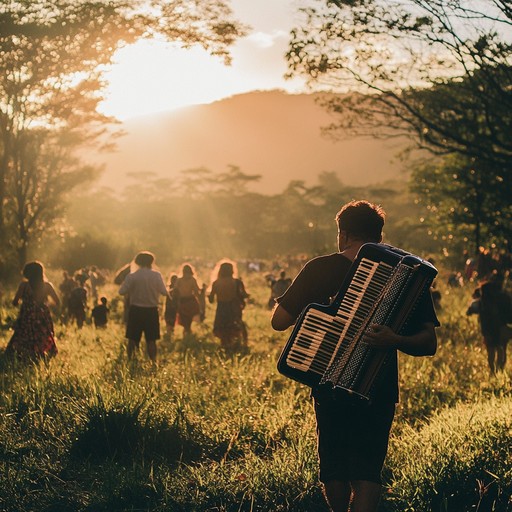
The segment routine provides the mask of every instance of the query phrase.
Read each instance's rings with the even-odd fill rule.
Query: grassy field
[[[142,351],[135,362],[126,361],[120,304],[114,299],[109,328],[101,331],[87,325],[81,330],[55,322],[59,355],[47,364],[20,365],[1,358],[0,435],[0,511],[320,511],[326,509],[317,480],[314,423],[308,388],[278,375],[275,363],[289,333],[274,333],[269,326],[268,292],[263,275],[252,274],[244,278],[252,299],[244,314],[250,333],[248,353],[225,355],[211,333],[214,308],[210,305],[204,323],[194,325],[194,334],[185,340],[179,327],[174,340],[162,339],[159,343],[158,367],[152,367]],[[401,396],[385,470],[386,488],[381,507],[382,512],[422,512],[511,511],[512,479],[512,404],[509,373],[490,378],[476,320],[464,315],[472,288],[446,289],[441,284],[442,302],[439,354],[432,358],[401,357]],[[0,349],[6,346],[17,310],[7,305],[10,298],[6,292],[1,312]],[[112,299],[116,297],[116,289],[108,285],[102,292]]]

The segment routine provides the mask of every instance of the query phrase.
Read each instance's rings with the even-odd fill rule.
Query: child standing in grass
[[[91,314],[93,322],[96,328],[104,328],[107,326],[109,309],[107,305],[107,297],[100,297],[100,303],[95,306],[92,311]]]

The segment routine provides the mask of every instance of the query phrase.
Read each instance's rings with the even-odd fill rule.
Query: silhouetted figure
[[[448,286],[454,288],[458,288],[463,287],[464,283],[464,279],[462,273],[458,271],[454,271],[449,274],[447,282]]]
[[[291,278],[286,277],[286,273],[284,270],[280,270],[279,279],[271,281],[271,295],[269,301],[269,308],[272,309],[276,304],[276,299],[284,294],[291,284],[292,282]]]
[[[107,326],[109,309],[107,305],[107,297],[100,297],[100,303],[95,306],[92,310],[91,314],[93,322],[96,328],[104,328]]]
[[[215,279],[212,284],[208,298],[211,304],[217,299],[217,305],[214,322],[213,331],[214,335],[220,339],[222,348],[228,351],[238,350],[247,346],[247,330],[242,318],[242,314],[245,307],[246,300],[249,296],[242,281],[237,276],[235,263],[228,260],[221,260],[217,265],[214,273]]]
[[[491,281],[482,283],[473,293],[473,300],[468,308],[466,312],[467,315],[478,314],[481,332],[486,350],[490,373],[494,375],[496,371],[503,371],[506,364],[507,348],[507,344],[510,338],[510,330],[507,326],[507,322],[512,322],[512,311],[511,300],[507,293],[503,291],[499,283]]]
[[[477,274],[477,262],[478,256],[476,255],[473,257],[468,257],[466,260],[464,270],[464,277],[466,281],[473,281],[475,277]]]
[[[179,277],[175,274],[173,274],[170,279],[168,290],[168,295],[166,299],[164,317],[169,338],[172,339],[176,322],[178,307],[179,298],[178,297],[178,292],[176,288],[176,283]]]
[[[68,307],[68,303],[70,295],[72,291],[75,287],[76,283],[73,278],[69,275],[67,271],[63,271],[63,279],[59,286],[59,289],[61,296],[62,316],[64,320],[67,320],[69,316]]]
[[[477,269],[478,281],[482,282],[488,279],[493,269],[493,264],[492,255],[489,249],[483,247],[479,247],[477,255]]]
[[[98,299],[98,287],[103,283],[104,279],[102,275],[98,270],[96,266],[92,265],[89,270],[88,274],[91,292],[92,298],[95,304]]]
[[[156,342],[160,337],[159,312],[158,308],[160,295],[167,296],[168,292],[161,274],[158,270],[152,268],[155,258],[152,253],[144,251],[137,254],[133,262],[139,267],[135,272],[127,275],[118,291],[122,295],[128,295],[130,303],[126,331],[128,342],[127,350],[129,360],[133,357],[138,348],[143,333],[145,338],[148,357],[154,363],[156,362],[157,352]]]
[[[206,314],[206,294],[207,288],[206,284],[203,283],[202,287],[200,289],[198,298],[199,306],[199,321],[202,322],[204,321]]]
[[[46,280],[43,265],[37,260],[26,264],[23,270],[24,279],[19,285],[12,303],[16,307],[21,300],[20,310],[14,328],[14,332],[8,344],[6,351],[27,359],[53,356],[57,354],[57,347],[55,342],[53,322],[48,304],[50,299],[54,305],[59,306],[60,301],[52,284]]]
[[[195,275],[193,267],[189,264],[184,264],[182,268],[181,275],[177,280],[176,285],[176,289],[179,297],[177,319],[179,324],[184,327],[184,334],[188,334],[191,333],[191,327],[193,319],[200,314],[200,304],[199,300],[200,290]]]
[[[114,280],[114,284],[121,286],[124,281],[131,271],[131,263],[128,263],[119,269],[116,273]],[[127,323],[129,307],[129,297],[124,295],[123,300],[123,321],[125,324]]]
[[[68,314],[71,322],[76,321],[77,328],[81,329],[85,323],[86,317],[87,301],[88,295],[87,290],[85,287],[85,281],[89,278],[80,273],[76,277],[75,286],[70,293],[68,301]]]

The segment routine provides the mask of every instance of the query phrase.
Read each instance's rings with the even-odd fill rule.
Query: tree
[[[245,173],[237,166],[233,165],[228,165],[228,171],[216,174],[215,182],[218,188],[218,192],[224,195],[233,196],[238,196],[246,194],[248,185],[261,179],[261,175],[252,175]]]
[[[491,244],[512,238],[512,202],[504,197],[509,195],[510,189],[503,191],[503,181],[499,173],[494,169],[487,167],[485,162],[458,155],[449,155],[435,161],[427,161],[414,168],[411,177],[411,190],[418,194],[420,201],[426,209],[427,214],[422,220],[435,238],[441,239],[447,244],[454,241],[457,237],[466,245],[470,241],[475,254],[484,239]],[[504,196],[498,205],[495,198]]]
[[[213,186],[215,179],[211,170],[204,167],[200,167],[198,168],[187,169],[180,172],[179,187],[182,196],[193,198],[201,198],[206,196],[214,190]]]
[[[229,62],[228,46],[246,29],[232,19],[230,10],[225,0],[135,0],[128,2],[121,0],[6,0],[0,7],[0,241],[19,246],[19,257],[22,261],[32,233],[36,233],[49,224],[57,210],[53,207],[62,200],[65,193],[91,175],[79,170],[80,165],[74,156],[81,143],[96,143],[105,132],[107,124],[115,121],[99,113],[97,107],[102,98],[102,75],[117,49],[144,37],[165,37],[186,47],[199,44]],[[53,176],[58,176],[67,187],[38,186],[37,194],[25,194],[23,200],[39,199],[37,206],[29,203],[22,207],[18,199],[11,200],[13,192],[33,190],[35,178],[48,172],[50,158]],[[67,137],[66,156],[52,146],[63,138]],[[14,223],[25,238],[19,243],[11,238]],[[24,215],[30,210],[39,212],[28,220],[19,221],[20,212]]]
[[[13,220],[16,233],[18,262],[21,266],[27,261],[27,248],[31,240],[40,238],[42,234],[52,226],[54,220],[63,213],[66,196],[73,188],[90,180],[97,174],[97,169],[83,164],[70,154],[69,148],[74,146],[75,142],[60,131],[53,131],[41,128],[24,131],[16,136],[12,161],[12,178],[9,182],[7,189],[9,193],[6,203],[6,211]]]
[[[473,1],[417,0],[393,1],[357,0],[328,0],[315,3],[319,7],[304,9],[305,21],[303,26],[293,31],[288,57],[292,71],[304,73],[313,81],[341,94],[326,97],[325,105],[338,115],[330,129],[336,133],[384,137],[407,136],[415,148],[422,148],[436,155],[454,154],[478,163],[483,172],[491,172],[502,180],[502,189],[490,188],[498,209],[506,209],[510,200],[504,197],[503,189],[512,189],[512,46],[508,36],[512,23],[512,10],[509,2],[490,0]]]

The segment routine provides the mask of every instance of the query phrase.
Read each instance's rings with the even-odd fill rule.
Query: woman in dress
[[[12,304],[17,307],[21,300],[21,305],[14,329],[14,333],[7,346],[7,351],[29,359],[53,356],[57,354],[57,349],[54,336],[54,327],[48,303],[50,299],[55,306],[59,307],[60,301],[52,284],[46,280],[43,265],[37,260],[26,264],[23,270],[24,280],[20,283]]]
[[[227,350],[239,349],[247,344],[247,330],[242,318],[242,313],[245,306],[245,301],[248,297],[242,280],[237,277],[236,267],[235,263],[229,260],[221,260],[217,265],[214,272],[215,280],[213,281],[209,295],[209,302],[212,303],[217,299],[217,305],[213,330],[214,335],[220,339],[222,347]]]
[[[184,327],[184,334],[191,334],[191,325],[195,316],[200,314],[200,306],[199,299],[200,289],[198,285],[193,267],[189,264],[184,264],[181,271],[181,275],[176,282],[176,289],[178,300],[177,322]]]

